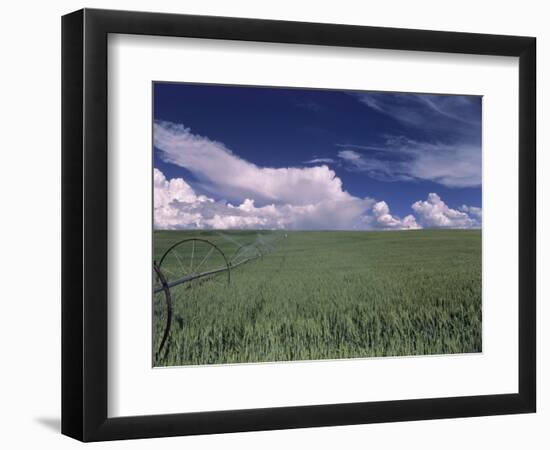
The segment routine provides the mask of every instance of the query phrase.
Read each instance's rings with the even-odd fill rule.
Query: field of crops
[[[199,238],[213,242],[227,255],[231,255],[243,244],[261,241],[271,250],[262,257],[234,269],[228,284],[225,272],[208,281],[179,285],[171,289],[174,310],[171,330],[164,351],[152,357],[155,366],[238,363],[481,352],[481,232],[477,230],[416,230],[384,232],[306,231],[287,232],[247,231],[156,231],[154,237],[154,253],[157,261],[168,247],[182,239]],[[159,295],[153,297],[153,351],[158,348],[166,319],[166,311]],[[177,274],[179,261],[164,261],[164,268]]]

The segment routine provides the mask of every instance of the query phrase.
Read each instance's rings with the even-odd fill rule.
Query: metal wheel
[[[153,340],[155,347],[158,345],[158,349],[156,353],[155,359],[158,360],[165,345],[167,346],[164,354],[165,356],[169,348],[166,344],[170,331],[172,319],[172,300],[170,290],[163,274],[155,263],[153,265]],[[162,331],[162,337],[159,344],[156,342]]]
[[[191,238],[180,241],[170,247],[162,256],[158,265],[166,279],[169,288],[179,285],[191,285],[191,283],[201,283],[206,280],[215,280],[226,283],[230,283],[230,266],[223,252],[214,244],[208,240],[196,238]]]

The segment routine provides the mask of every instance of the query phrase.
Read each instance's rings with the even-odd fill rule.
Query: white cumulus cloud
[[[481,223],[482,219],[482,208],[478,207],[463,205],[459,208],[459,210],[467,213],[471,216],[472,216]]]
[[[416,229],[424,227],[474,228],[481,226],[481,208],[463,205],[459,211],[450,208],[434,193],[429,194],[427,201],[418,201],[413,204],[412,208],[417,217],[411,214],[402,218],[392,214],[386,201],[375,201],[371,199],[355,199],[352,201],[328,200],[304,205],[278,204],[273,203],[257,207],[253,199],[247,198],[237,206],[225,201],[217,201],[205,195],[197,195],[191,186],[181,178],[174,178],[168,181],[160,170],[154,168],[154,220],[156,229],[175,229],[196,228],[229,229],[372,229],[393,230]]]
[[[370,199],[359,199],[354,197],[344,200],[326,199],[315,203],[294,205],[290,203],[269,204],[257,207],[253,199],[247,198],[238,206],[225,201],[218,201],[203,195],[197,195],[191,187],[182,178],[168,180],[160,170],[154,168],[154,197],[155,201],[154,220],[156,229],[211,228],[219,229],[238,228],[269,229],[350,229],[362,226],[366,222],[362,219],[374,202]]]
[[[192,133],[190,129],[180,124],[156,121],[154,125],[154,146],[160,150],[161,157],[165,161],[188,169],[201,181],[207,190],[218,196],[226,198],[252,198],[261,203],[277,202],[301,205],[316,203],[329,199],[333,201],[350,201],[354,198],[342,189],[342,183],[335,173],[325,165],[302,168],[278,168],[260,167],[241,158],[234,154],[222,143]]]
[[[415,217],[412,215],[408,215],[402,219],[397,216],[391,214],[388,204],[384,201],[379,201],[374,204],[372,208],[372,216],[367,216],[366,220],[374,227],[372,228],[400,230],[409,229],[417,229],[422,228],[416,221]]]
[[[463,228],[477,228],[481,226],[481,208],[467,207],[468,211],[464,211],[462,206],[460,210],[453,209],[447,206],[441,198],[435,193],[430,193],[426,201],[418,201],[412,204],[412,208],[419,220],[420,224],[426,227]],[[469,214],[469,208],[473,208],[477,212]]]

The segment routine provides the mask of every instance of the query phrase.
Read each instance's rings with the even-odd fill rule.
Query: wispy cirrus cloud
[[[365,105],[406,125],[420,128],[447,128],[451,122],[462,124],[458,132],[473,131],[472,126],[476,127],[480,125],[480,104],[481,98],[477,96],[431,94],[364,92],[355,94],[356,98]]]
[[[313,159],[305,161],[304,160],[304,164],[329,164],[337,162],[332,158],[313,158]]]
[[[480,186],[482,177],[481,152],[478,146],[466,143],[454,144],[420,142],[401,136],[387,138],[383,149],[377,150],[376,156],[370,151],[359,152],[349,149],[338,151],[338,157],[345,163],[345,167],[349,170],[364,172],[374,179],[385,181],[400,181],[423,180],[435,182],[447,187],[459,188]]]
[[[386,136],[380,145],[364,145],[360,144],[341,146],[338,155],[349,170],[366,172],[372,178],[384,181],[395,181],[428,180],[451,188],[477,187],[481,185],[481,98],[476,96],[390,93],[374,93],[367,92],[354,94],[359,101],[377,112],[394,120],[401,125],[402,134],[398,135]]]

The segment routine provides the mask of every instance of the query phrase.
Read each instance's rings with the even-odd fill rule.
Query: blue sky
[[[382,229],[446,227],[468,228],[481,226],[481,97],[469,96],[228,86],[173,83],[154,83],[155,222],[158,228],[192,228],[196,227],[247,228]]]

